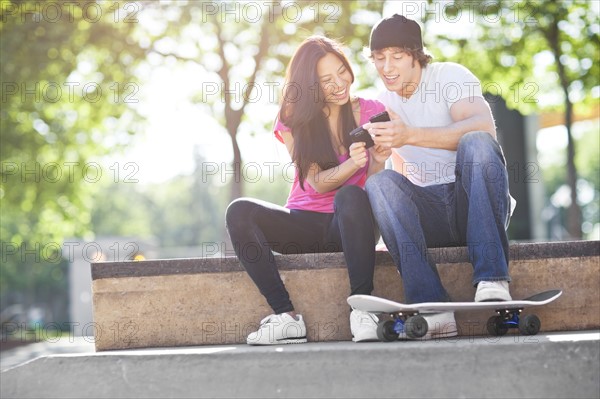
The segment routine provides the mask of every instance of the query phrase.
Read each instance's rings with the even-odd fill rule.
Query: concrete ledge
[[[243,343],[247,334],[255,329],[260,318],[272,312],[235,257],[218,258],[155,260],[136,262],[109,262],[92,264],[92,280],[95,344],[98,351],[117,349]],[[600,328],[600,242],[595,241],[511,244],[511,292],[514,298],[523,298],[541,291],[558,288],[564,291],[563,296],[551,304],[534,310],[542,321],[542,331],[588,330]],[[278,266],[296,308],[306,318],[309,341],[341,341],[351,339],[348,320],[349,310],[346,301],[349,284],[343,253],[323,253],[322,254],[276,255]],[[471,284],[472,271],[466,248],[440,248],[430,250],[430,255],[436,260],[441,278],[454,301],[471,301],[475,291]],[[378,252],[374,294],[395,300],[403,299],[401,281],[388,252]],[[457,312],[457,321],[461,335],[486,335],[485,324],[490,312]]]

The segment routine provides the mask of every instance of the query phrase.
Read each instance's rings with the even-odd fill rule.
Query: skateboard
[[[521,300],[480,302],[437,302],[405,304],[370,295],[355,295],[348,297],[347,302],[352,308],[377,314],[389,314],[393,319],[380,321],[377,328],[378,340],[387,342],[397,340],[400,334],[404,333],[410,338],[421,338],[428,332],[427,320],[421,314],[451,311],[476,310],[490,309],[495,311],[496,315],[489,318],[486,326],[489,333],[495,336],[501,336],[505,334],[512,328],[517,328],[522,335],[534,335],[539,332],[541,325],[540,319],[534,313],[519,317],[524,308],[543,305],[552,302],[562,294],[562,290],[548,290]]]

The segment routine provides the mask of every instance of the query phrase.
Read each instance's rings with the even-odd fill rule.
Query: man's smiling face
[[[378,50],[371,51],[372,58],[378,73],[388,90],[395,92],[399,95],[407,98],[411,96],[417,88],[421,77],[421,65],[408,53],[399,48],[392,47]]]

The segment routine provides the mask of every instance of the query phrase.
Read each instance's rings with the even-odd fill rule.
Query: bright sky
[[[141,113],[146,116],[146,130],[135,137],[132,144],[125,152],[106,160],[107,164],[134,162],[138,165],[136,176],[140,183],[160,183],[180,174],[190,174],[194,167],[194,152],[197,147],[208,162],[229,163],[233,158],[230,138],[223,127],[214,120],[200,104],[194,104],[191,99],[201,91],[201,85],[197,71],[188,66],[176,65],[172,67],[161,67],[148,70],[148,82],[140,85],[140,89],[136,96],[139,101],[138,107]],[[276,160],[287,155],[284,146],[280,146],[262,128],[253,138],[248,134],[241,134],[239,140],[244,161],[265,162]]]

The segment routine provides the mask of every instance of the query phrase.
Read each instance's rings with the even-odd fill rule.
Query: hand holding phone
[[[372,123],[383,122],[385,122],[390,121],[390,117],[387,111],[384,111],[380,113],[375,115],[368,120]]]
[[[366,142],[366,148],[374,147],[374,142],[371,136],[366,129],[360,126],[350,132],[350,138],[353,143],[358,142]],[[382,122],[390,121],[389,113],[385,111],[371,117],[369,120],[371,123]]]

